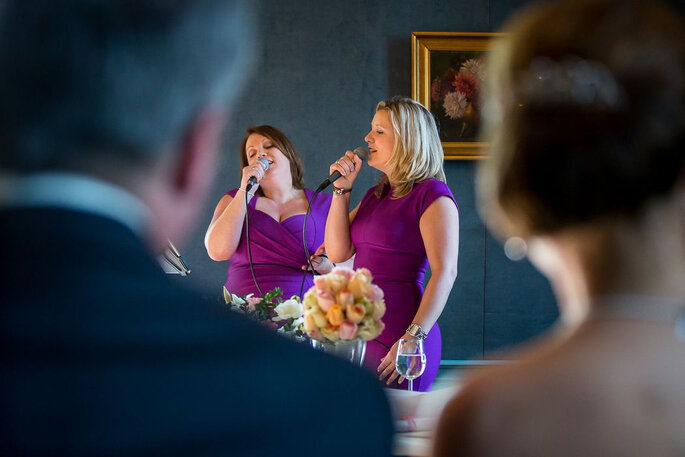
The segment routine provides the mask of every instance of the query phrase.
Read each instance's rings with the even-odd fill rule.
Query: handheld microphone
[[[257,180],[256,176],[251,176],[248,181],[246,188],[246,192],[247,192],[256,184]],[[264,166],[264,171],[268,170],[269,166],[269,164],[268,160],[262,157],[257,160]]]
[[[316,192],[320,192],[326,188],[339,178],[341,177],[340,172],[336,170],[317,188]],[[363,161],[368,160],[368,151],[361,147],[357,147],[359,148],[354,149],[353,153]]]

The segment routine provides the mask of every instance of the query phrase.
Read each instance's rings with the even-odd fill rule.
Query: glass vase
[[[358,366],[362,366],[364,359],[367,341],[361,339],[347,340],[339,340],[334,342],[328,341],[319,341],[312,338],[311,343],[313,348],[319,350],[338,356]]]

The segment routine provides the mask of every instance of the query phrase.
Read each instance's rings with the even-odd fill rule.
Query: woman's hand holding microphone
[[[330,166],[329,171],[332,175],[336,170],[342,175],[333,184],[335,193],[347,193],[352,190],[353,184],[359,174],[363,160],[352,151],[348,150],[343,156]]]
[[[260,159],[243,168],[240,189],[247,193],[249,192],[252,196],[256,191],[260,182],[263,178],[265,173],[268,168],[268,161],[265,159]],[[250,178],[254,178],[253,182]]]

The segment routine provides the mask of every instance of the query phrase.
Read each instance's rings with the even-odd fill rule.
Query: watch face
[[[423,339],[425,339],[427,335],[425,333],[418,324],[411,324],[407,330],[407,333],[416,338]]]

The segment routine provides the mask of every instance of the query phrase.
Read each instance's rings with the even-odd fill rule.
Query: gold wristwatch
[[[407,328],[406,333],[407,333],[413,337],[421,340],[425,340],[427,337],[427,333],[423,330],[421,326],[415,323],[413,323]]]

